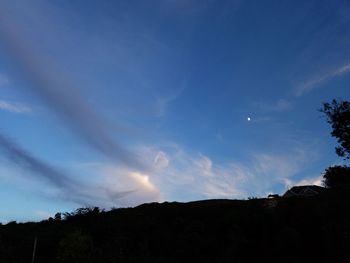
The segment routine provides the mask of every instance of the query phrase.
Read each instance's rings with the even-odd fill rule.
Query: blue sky
[[[350,63],[350,3],[344,0],[326,1],[247,1],[243,0],[219,1],[186,0],[140,1],[42,1],[3,0],[0,4],[0,203],[0,221],[19,220],[40,220],[60,211],[70,211],[78,207],[95,205],[107,208],[133,206],[146,202],[183,201],[213,198],[245,198],[283,192],[293,185],[320,183],[322,173],[327,166],[343,162],[333,153],[336,142],[330,135],[330,128],[318,110],[324,102],[336,98],[349,99]]]

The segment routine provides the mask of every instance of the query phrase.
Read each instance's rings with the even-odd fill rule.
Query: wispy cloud
[[[177,90],[172,92],[172,94],[165,96],[161,96],[156,99],[154,107],[156,117],[163,117],[165,116],[168,109],[169,104],[173,101],[177,99],[181,94],[185,88],[185,84],[183,87]]]
[[[2,40],[4,40],[13,57],[28,73],[32,82],[32,90],[45,101],[48,107],[61,118],[64,122],[93,148],[107,157],[116,162],[141,170],[147,170],[147,167],[143,164],[138,156],[128,150],[115,140],[115,135],[122,132],[122,129],[114,129],[112,132],[110,123],[95,111],[90,106],[76,87],[65,74],[59,74],[60,70],[40,56],[40,53],[36,53],[30,48],[30,44],[22,35],[19,27],[16,27],[15,21],[0,7],[0,35]]]
[[[322,186],[323,184],[323,177],[321,174],[320,176],[312,177],[303,179],[292,184],[297,186],[306,185],[313,185]]]
[[[294,91],[296,96],[301,96],[308,92],[309,92],[317,88],[322,84],[336,77],[337,77],[350,73],[350,64],[346,64],[331,71],[327,73],[312,79],[308,80],[305,81],[296,86]]]
[[[153,168],[147,173],[138,172],[128,167],[119,167],[111,163],[99,163],[77,164],[77,170],[83,174],[93,174],[94,179],[74,180],[69,174],[48,164],[25,151],[10,139],[0,135],[0,150],[7,159],[24,171],[32,179],[39,180],[41,179],[57,189],[53,194],[53,198],[64,200],[82,205],[97,205],[102,207],[119,206],[123,207],[132,206],[147,202],[171,200],[184,201],[213,198],[246,198],[250,196],[263,196],[278,189],[283,191],[294,184],[316,184],[319,178],[306,179],[302,181],[294,179],[310,161],[310,157],[304,149],[291,149],[288,154],[253,153],[248,160],[242,161],[233,160],[224,162],[216,162],[208,156],[200,153],[191,153],[174,144],[167,145],[161,149],[156,147],[142,147],[137,150],[144,157],[143,161]]]
[[[160,97],[156,99],[155,106],[155,113],[156,117],[161,117],[165,116],[167,107],[169,102],[171,101],[171,99],[162,97]]]
[[[305,167],[315,160],[316,156],[307,145],[301,145],[297,142],[286,152],[271,153],[265,152],[254,152],[244,160],[215,161],[207,155],[190,151],[178,145],[172,143],[158,147],[141,147],[137,150],[144,157],[144,161],[153,169],[148,173],[136,173],[129,169],[122,169],[111,164],[107,165],[103,164],[96,172],[105,183],[118,192],[128,189],[132,191],[124,198],[118,199],[118,204],[125,206],[136,205],[148,201],[160,201],[171,200],[184,201],[213,198],[246,198],[250,196],[257,196],[264,197],[269,193],[278,191],[283,192],[291,186],[299,183],[318,184],[319,178],[308,177],[303,181],[296,179],[301,176]]]
[[[261,123],[270,122],[272,119],[272,117],[268,116],[250,116],[247,118],[250,118],[249,122],[254,123]]]
[[[138,205],[144,203],[161,201],[159,188],[152,182],[151,175],[137,172],[133,172],[115,167],[111,165],[103,165],[101,172],[101,179],[103,184],[109,185],[109,191],[107,191],[107,195],[113,200],[115,200],[114,205],[119,206],[126,207]],[[120,197],[118,193],[123,193],[126,189],[130,189],[126,195]]]
[[[291,110],[293,107],[292,103],[289,101],[285,99],[279,99],[278,101],[271,103],[261,102],[253,104],[260,110],[266,112],[278,112]]]
[[[148,176],[149,181],[159,190],[161,200],[178,200],[183,201],[196,199],[217,198],[245,198],[252,195],[259,196],[263,196],[277,188],[284,190],[290,185],[287,183],[295,177],[311,159],[304,150],[297,148],[293,149],[287,154],[280,154],[258,153],[251,155],[248,161],[239,161],[233,160],[225,162],[216,162],[208,156],[198,153],[190,153],[176,145],[167,146],[167,150],[160,151],[155,149],[149,149],[147,155],[150,159],[154,158],[154,169]]]
[[[28,106],[21,103],[15,102],[10,102],[2,100],[0,100],[0,109],[14,113],[27,113],[32,112],[32,108]]]
[[[64,200],[73,202],[82,205],[99,205],[114,204],[118,198],[121,198],[128,194],[130,191],[125,190],[118,192],[114,189],[110,188],[110,185],[104,185],[98,184],[90,185],[81,181],[74,180],[69,174],[43,161],[26,151],[15,142],[9,138],[0,134],[0,152],[13,164],[21,170],[28,177],[37,181],[41,180],[58,190],[54,192],[54,198],[58,198]]]

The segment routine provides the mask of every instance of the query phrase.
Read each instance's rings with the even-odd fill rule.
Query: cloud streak
[[[33,50],[29,48],[30,44],[25,38],[21,36],[21,32],[14,21],[7,14],[3,5],[0,9],[0,39],[4,41],[13,56],[27,74],[33,85],[30,85],[33,91],[46,102],[47,106],[65,122],[79,137],[83,139],[93,148],[115,162],[120,163],[141,170],[147,170],[147,167],[143,164],[138,156],[124,148],[121,144],[116,141],[111,134],[110,125],[105,119],[92,109],[75,87],[64,74],[58,74],[59,70],[51,63],[43,59],[39,54],[35,54]],[[115,130],[112,132],[121,132],[121,130]]]
[[[296,86],[295,91],[295,95],[297,96],[301,96],[308,92],[309,92],[317,88],[322,84],[336,77],[337,77],[350,73],[350,64],[346,64],[334,70],[316,78],[309,80],[306,81]]]
[[[16,103],[11,102],[3,101],[5,100],[0,100],[0,109],[14,113],[19,113],[19,114],[23,113],[27,113],[32,112],[32,109],[29,107],[23,104],[15,102]]]
[[[120,191],[117,191],[109,186],[99,185],[91,185],[73,179],[64,172],[50,165],[29,153],[12,140],[9,138],[0,134],[0,152],[12,163],[21,169],[27,176],[31,174],[31,178],[42,180],[52,186],[59,190],[53,197],[83,205],[97,205],[104,206],[107,204],[115,204],[119,198],[123,197],[130,193],[130,191],[124,189]]]
[[[291,102],[285,99],[280,99],[276,102],[272,103],[266,103],[260,102],[255,104],[256,107],[260,110],[266,112],[281,112],[290,110],[294,107],[293,106]]]
[[[9,138],[6,137],[0,134],[0,148],[2,153],[12,162],[23,169],[31,172],[48,182],[60,188],[70,188],[73,182],[63,174],[59,171],[52,167],[46,164],[42,161],[34,157],[23,149],[17,144]]]

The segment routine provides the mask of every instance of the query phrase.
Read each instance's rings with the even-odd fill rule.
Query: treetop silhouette
[[[323,103],[323,107],[319,110],[326,115],[328,124],[331,124],[332,129],[331,135],[336,138],[340,145],[335,148],[337,155],[344,158],[344,160],[350,159],[350,102],[346,101],[333,99],[331,103]]]

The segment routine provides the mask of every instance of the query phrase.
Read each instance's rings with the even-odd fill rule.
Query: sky
[[[320,111],[323,103],[334,99],[350,100],[350,2],[346,0],[277,1],[241,0],[132,0],[124,1],[0,0],[0,222],[41,220],[60,212],[72,211],[78,207],[97,206],[107,209],[113,207],[132,207],[146,202],[187,201],[218,198],[245,199],[252,197],[264,197],[270,193],[282,194],[293,185],[320,184],[325,167],[344,163],[335,153],[336,140],[330,136],[331,128]]]

